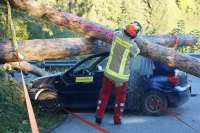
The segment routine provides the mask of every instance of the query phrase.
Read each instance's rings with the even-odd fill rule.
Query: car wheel
[[[57,106],[59,105],[59,101],[58,97],[56,93],[52,91],[46,91],[42,92],[38,97],[38,100],[39,104],[43,110],[48,111],[46,112],[51,112],[55,113],[59,111],[61,109]]]
[[[168,106],[168,103],[166,98],[162,93],[158,91],[152,90],[153,91],[149,91],[144,94],[141,101],[141,108],[142,112],[146,114],[147,115],[153,116],[157,116],[161,115],[165,113],[165,111],[159,107],[154,103],[151,101],[153,100],[165,108],[169,107]]]

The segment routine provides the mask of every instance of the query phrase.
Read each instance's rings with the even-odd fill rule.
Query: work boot
[[[114,124],[118,125],[122,123],[121,119],[118,121],[114,121]]]
[[[101,124],[102,122],[102,118],[96,118],[95,122],[98,124]]]

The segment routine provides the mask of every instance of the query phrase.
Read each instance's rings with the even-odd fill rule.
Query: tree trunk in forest
[[[13,66],[11,67],[20,68],[21,68],[21,70],[34,74],[35,76],[39,76],[39,77],[48,75],[51,74],[46,71],[42,70],[42,69],[31,64],[25,61],[21,61],[20,63],[20,67],[18,62],[10,62],[9,64]]]

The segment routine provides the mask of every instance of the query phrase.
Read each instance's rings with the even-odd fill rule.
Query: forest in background
[[[140,22],[143,28],[143,34],[159,34],[180,33],[178,34],[190,33],[196,35],[198,40],[197,45],[200,45],[200,0],[134,0],[102,0],[97,2],[93,0],[35,0],[38,2],[61,9],[62,11],[70,13],[87,19],[112,28],[117,28],[130,23],[131,22],[136,21]],[[42,19],[31,16],[25,12],[20,11],[12,8],[12,16],[14,25],[16,32],[17,40],[45,39],[52,38],[59,38],[84,37],[85,35],[75,32],[66,28],[47,21]],[[7,13],[7,7],[0,4],[0,41],[7,40],[11,40],[10,30],[8,30]],[[200,52],[200,50],[196,47],[187,46],[187,47],[176,48],[177,51],[185,53],[192,52]]]
[[[182,19],[185,23],[184,32],[189,33],[194,30],[200,30],[200,1],[198,0],[159,0],[102,0],[97,2],[94,0],[35,0],[37,1],[55,7],[59,8],[64,11],[87,19],[101,24],[113,28],[117,28],[124,25],[134,21],[139,21],[142,25],[144,30],[144,34],[155,34],[153,33],[162,34],[162,33],[166,34],[170,32],[175,28],[177,28],[177,22]],[[17,35],[17,40],[22,40],[50,38],[74,37],[78,37],[85,36],[69,30],[63,27],[58,26],[50,22],[31,16],[24,12],[12,9],[12,15]],[[0,40],[8,40],[10,36],[10,31],[8,30],[7,19],[7,10],[6,6],[0,4]]]
[[[200,45],[200,1],[198,0],[157,0],[102,0],[97,2],[93,0],[37,0],[35,1],[46,4],[60,9],[65,12],[73,14],[112,28],[117,28],[124,25],[128,24],[131,22],[136,21],[140,22],[143,27],[143,34],[158,34],[179,33],[181,34],[188,33],[196,34],[198,41],[197,45]],[[67,28],[55,25],[54,23],[46,21],[42,19],[31,16],[24,12],[12,9],[12,16],[14,25],[16,30],[17,40],[45,39],[52,38],[84,37],[85,35],[80,34],[76,32],[67,29]],[[11,36],[10,34],[10,30],[8,30],[7,19],[7,10],[6,6],[0,4],[0,41],[6,40],[10,40]],[[185,53],[192,52],[200,52],[200,50],[190,46],[179,48],[175,50]]]

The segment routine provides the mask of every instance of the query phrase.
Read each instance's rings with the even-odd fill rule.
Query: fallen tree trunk
[[[196,58],[190,56],[173,50],[166,50],[166,48],[162,46],[158,45],[156,46],[158,47],[154,47],[155,44],[147,40],[143,40],[137,39],[136,41],[137,43],[141,43],[144,45],[139,45],[139,47],[141,50],[142,55],[148,58],[149,58],[149,55],[151,55],[151,58],[156,61],[161,62],[166,65],[186,72],[190,74],[194,75],[198,77],[200,77],[200,60]]]
[[[12,62],[8,64],[12,65],[12,67],[19,68],[21,68],[21,70],[34,74],[35,76],[39,76],[39,77],[48,75],[51,74],[43,70],[42,69],[35,66],[25,61],[21,61],[20,63],[20,67],[18,62]]]
[[[110,49],[110,44],[100,41],[96,41],[96,39],[86,38],[60,38],[56,39],[42,39],[28,40],[18,41],[19,49],[18,51],[24,56],[24,60],[35,60],[53,58],[61,58],[71,56],[77,56],[90,54],[97,53],[108,52]],[[4,42],[0,42],[0,64],[3,64],[7,62],[14,62],[18,61],[15,54],[13,46],[11,42],[12,41],[2,41]]]
[[[24,1],[18,0],[12,1],[10,0],[11,6],[12,7],[26,12],[32,15],[55,23],[55,24],[63,26],[76,31],[83,34],[96,38],[109,43],[111,42],[112,37],[114,29],[106,27],[88,20],[79,17],[65,12],[62,12],[58,9],[53,8],[36,2],[34,1]],[[147,40],[142,39],[140,35],[135,41],[137,42],[138,46],[141,50],[140,54],[149,58],[159,61],[172,67],[176,68],[194,75],[200,77],[199,64],[200,64],[199,60],[195,60],[195,58],[182,54],[164,47],[158,45]],[[186,39],[185,43],[187,43],[187,38],[178,38],[178,46],[182,39]],[[188,62],[184,65],[183,65],[178,61],[183,61]],[[195,44],[196,44],[196,38],[193,36],[195,39],[190,43]],[[5,4],[4,0],[0,0],[0,3]],[[172,38],[169,40],[174,40],[174,37],[170,36]],[[195,71],[194,66],[198,67]],[[173,41],[172,46],[175,45]],[[193,66],[193,69],[191,69],[191,66]]]
[[[111,43],[111,41],[114,29],[99,24],[88,20],[66,12],[63,12],[59,9],[45,5],[46,4],[35,2],[37,1],[31,1],[27,0],[27,1],[18,0],[12,1],[14,0],[9,0],[12,8],[15,8],[22,11],[29,13],[30,15],[38,17],[54,23],[58,25],[63,26],[69,29],[73,30],[91,37],[96,38],[105,42],[110,43]],[[146,36],[138,36],[138,39],[143,39],[143,38],[147,39],[147,38],[157,44],[163,45],[167,47],[173,47],[175,43],[174,38],[172,35],[169,34],[165,36],[160,35]],[[178,46],[183,46],[187,45],[196,44],[196,37],[193,35],[185,35],[183,34],[178,36]],[[6,4],[4,0],[0,0],[1,5],[2,4]]]
[[[23,54],[26,60],[33,60],[51,58],[57,58],[69,56],[82,55],[107,52],[110,50],[110,44],[100,41],[96,41],[95,39],[87,38],[88,39],[82,38],[61,38],[59,39],[43,39],[43,41],[40,39],[33,40],[19,41],[19,52]],[[200,60],[197,59],[182,53],[171,50],[163,46],[157,45],[153,43],[150,41],[143,39],[139,39],[135,40],[137,44],[142,44],[137,46],[141,49],[141,55],[146,56],[144,57],[150,58],[149,55],[154,60],[161,62],[171,67],[173,67],[191,74],[200,77]],[[9,60],[9,62],[15,60],[16,60],[12,52],[8,52],[13,50],[12,49],[12,45],[10,41],[6,41],[5,44],[1,45],[0,46],[0,50],[2,46],[3,46],[4,50],[0,52],[0,61],[5,61]],[[6,53],[1,53],[4,52]],[[5,55],[7,56],[2,56]],[[7,60],[4,59],[6,58]]]
[[[108,52],[110,49],[111,44],[103,42],[99,40],[91,38],[57,38],[55,39],[44,39],[26,40],[18,41],[19,48],[19,52],[23,55],[25,60],[35,60],[53,58],[60,58],[70,56],[79,56],[83,55],[99,53]],[[17,61],[13,46],[11,42],[12,41],[2,41],[4,42],[0,42],[0,64],[4,64],[4,63]],[[139,39],[140,40],[153,40],[158,43],[158,42],[162,45],[166,46],[170,46],[171,42],[174,40],[170,41],[169,36],[170,35],[150,35],[148,36],[144,36]],[[136,39],[135,41],[137,42],[138,46],[143,49],[142,45],[144,44]],[[189,35],[177,35],[177,37],[183,36],[186,38],[190,38],[193,36]],[[179,44],[184,44],[184,42],[183,42]],[[163,51],[168,50],[167,48]],[[157,46],[153,46],[151,47],[155,47]],[[140,53],[143,54],[143,52]]]

